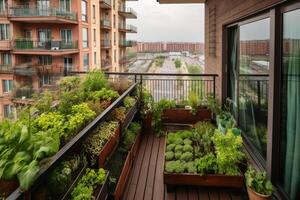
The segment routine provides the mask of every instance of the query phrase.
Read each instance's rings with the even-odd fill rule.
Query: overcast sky
[[[204,4],[160,4],[155,0],[140,0],[138,1],[127,1],[127,6],[133,8],[138,14],[138,19],[131,20],[127,20],[127,23],[134,25],[138,27],[138,34],[127,34],[128,38],[133,40],[149,42],[160,41],[188,42],[204,42]]]

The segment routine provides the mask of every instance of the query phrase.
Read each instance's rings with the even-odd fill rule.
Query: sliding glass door
[[[282,136],[281,141],[281,168],[280,183],[288,196],[292,199],[300,199],[300,28],[299,24],[300,14],[300,9],[283,13],[283,41],[282,76],[282,85],[281,89],[282,93],[281,98],[281,132]]]

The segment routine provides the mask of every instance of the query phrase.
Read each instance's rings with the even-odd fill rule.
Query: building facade
[[[293,200],[300,199],[300,87],[300,30],[299,26],[300,12],[300,0],[234,0],[158,0],[162,3],[205,3],[205,72],[218,74],[218,95],[224,104],[229,98],[231,111],[241,129],[245,148],[249,162],[258,169],[265,170],[276,188],[275,199],[286,199]]]
[[[203,43],[199,43],[179,42],[138,42],[137,45],[137,52],[142,53],[151,53],[170,52],[180,52],[187,51],[193,53],[204,53],[204,45]]]
[[[28,0],[24,1],[18,0],[0,0],[0,87],[1,91],[0,104],[0,118],[9,117],[13,112],[13,108],[16,103],[23,103],[19,100],[29,99],[34,92],[52,88],[60,77],[66,75],[71,71],[89,71],[95,69],[100,69],[104,71],[124,71],[126,67],[126,59],[124,60],[126,48],[135,44],[135,42],[126,40],[126,33],[137,33],[136,27],[126,24],[126,18],[137,18],[136,12],[130,8],[126,8],[126,0]]]

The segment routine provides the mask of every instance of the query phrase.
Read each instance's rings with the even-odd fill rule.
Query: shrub
[[[165,153],[165,160],[168,161],[169,161],[174,159],[174,153],[171,151],[169,151]]]
[[[88,100],[92,100],[96,102],[103,101],[103,100],[106,101],[110,101],[118,98],[119,96],[118,92],[105,88],[101,88],[103,89],[97,91],[89,92],[88,96]]]
[[[129,83],[128,79],[124,78],[119,78],[118,80],[110,81],[109,84],[112,89],[116,91],[120,94],[124,93],[129,87],[130,85],[130,81]]]
[[[83,90],[86,92],[100,91],[103,88],[108,88],[108,81],[104,74],[102,72],[95,70],[90,72],[89,72],[85,78],[82,84],[83,86]]]
[[[64,77],[64,78],[60,80],[58,84],[61,91],[64,92],[68,92],[73,90],[78,89],[79,85],[80,87],[81,81],[80,77],[77,77],[71,76],[69,77]]]
[[[190,152],[186,152],[182,154],[180,158],[180,160],[184,161],[188,161],[187,162],[192,160],[193,158],[193,154]]]
[[[111,113],[108,117],[108,121],[114,121],[123,122],[125,120],[126,116],[126,108],[124,107],[119,107],[117,108],[111,112]]]
[[[176,59],[174,63],[176,68],[181,68],[182,64],[181,60],[177,59]]]
[[[127,110],[134,106],[136,102],[136,99],[132,97],[128,96],[124,99],[124,105]]]

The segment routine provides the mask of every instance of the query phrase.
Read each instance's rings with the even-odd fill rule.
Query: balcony
[[[111,61],[108,59],[102,59],[101,62],[101,70],[105,71],[109,71],[109,70],[111,67]]]
[[[6,51],[11,50],[11,40],[0,40],[0,49]]]
[[[11,65],[0,64],[0,73],[7,74],[11,74],[13,72],[12,67]]]
[[[16,7],[10,9],[9,17],[11,21],[15,21],[29,23],[48,23],[69,24],[77,24],[78,22],[77,13],[64,11],[58,8],[44,7],[32,7],[28,8],[24,7]]]
[[[137,33],[137,27],[132,25],[126,24],[126,25],[122,23],[120,23],[119,26],[119,30],[120,32],[131,33]]]
[[[111,0],[100,0],[100,8],[105,9],[110,9],[111,7]]]
[[[102,29],[111,29],[111,21],[106,19],[104,19],[100,21],[101,30]]]
[[[111,48],[111,40],[101,40],[101,48],[103,49],[107,49]]]
[[[137,45],[137,42],[136,41],[126,40],[120,40],[119,42],[119,46],[122,47],[133,47]]]
[[[119,9],[119,15],[120,15],[126,18],[131,19],[137,19],[137,12],[135,11],[131,8],[127,8],[124,6],[120,6]]]
[[[59,55],[66,55],[76,53],[78,53],[78,41],[67,42],[59,40],[43,41],[23,39],[18,39],[13,42],[13,51],[15,54],[19,54],[42,55],[54,55],[52,56]]]

